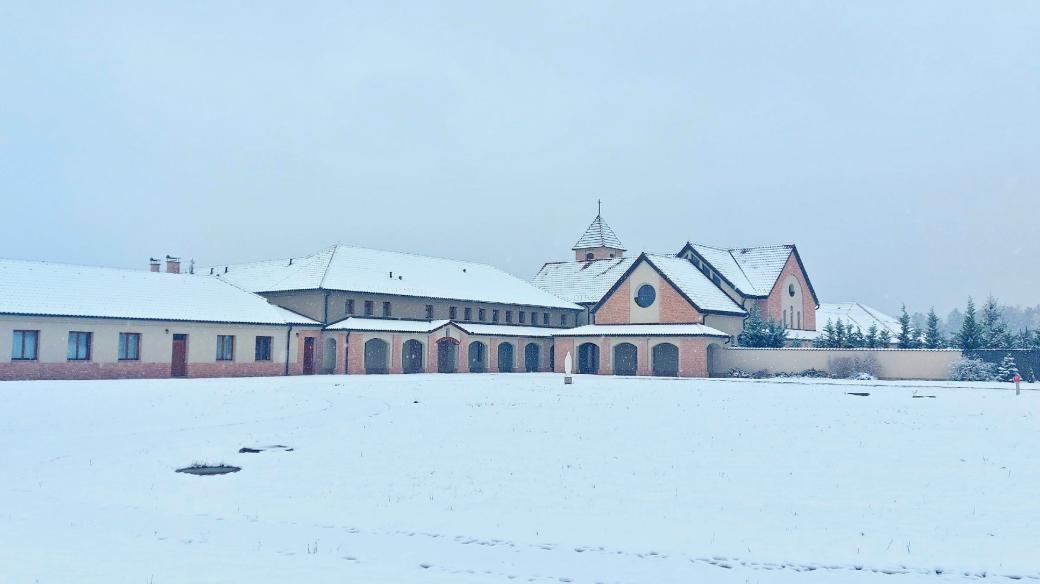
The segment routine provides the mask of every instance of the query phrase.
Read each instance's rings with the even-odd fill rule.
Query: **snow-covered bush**
[[[1006,354],[997,370],[997,376],[998,380],[1006,382],[1012,382],[1015,375],[1019,374],[1019,372],[1015,361],[1011,354]]]
[[[745,370],[737,368],[732,368],[727,372],[726,376],[730,378],[751,378],[752,374]]]
[[[853,357],[845,357],[832,359],[830,368],[833,377],[845,379],[857,379],[861,375],[870,376],[865,379],[876,379],[880,374],[880,365],[876,358],[872,355],[868,355],[861,357],[857,356]]]
[[[974,358],[963,358],[953,362],[950,366],[950,376],[951,380],[960,381],[993,381],[996,377],[993,364]]]

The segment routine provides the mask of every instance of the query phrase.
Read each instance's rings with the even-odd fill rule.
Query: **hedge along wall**
[[[1014,358],[1017,367],[1023,379],[1028,380],[1040,378],[1040,350],[1032,349],[989,349],[985,350],[979,350],[971,352],[970,355],[999,366],[1005,356],[1010,354]]]
[[[958,349],[836,349],[814,348],[791,348],[771,349],[731,347],[721,351],[719,367],[712,374],[723,375],[731,369],[737,368],[752,373],[763,371],[769,374],[787,373],[794,374],[811,369],[831,373],[836,359],[874,357],[880,366],[880,379],[949,380],[949,366],[963,355]]]

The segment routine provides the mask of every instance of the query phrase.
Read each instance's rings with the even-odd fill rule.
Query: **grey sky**
[[[797,242],[822,301],[858,300],[891,311],[903,302],[920,311],[933,304],[944,313],[970,295],[994,294],[1009,304],[1038,304],[1037,231],[1040,195],[1040,2],[654,4],[562,3],[346,3],[180,2],[152,8],[137,2],[92,7],[0,1],[0,256],[143,268],[149,255],[176,252],[204,264],[301,255],[336,242],[485,261],[527,278],[546,260],[566,259],[602,197],[605,217],[630,250],[677,251],[686,240],[726,246]]]

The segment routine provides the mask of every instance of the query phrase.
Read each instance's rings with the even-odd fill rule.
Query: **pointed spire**
[[[625,249],[617,236],[611,228],[603,219],[601,215],[601,201],[597,201],[598,212],[596,217],[588,227],[572,249],[576,250],[596,248],[610,248],[625,251]]]

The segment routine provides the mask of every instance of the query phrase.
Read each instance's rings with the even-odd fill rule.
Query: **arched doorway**
[[[459,341],[450,337],[446,337],[439,340],[437,344],[438,364],[438,373],[457,373],[458,349]]]
[[[717,343],[712,343],[707,346],[707,372],[709,377],[721,375],[721,353],[722,347]]]
[[[508,342],[501,342],[498,347],[498,371],[504,373],[509,373],[514,371],[515,360],[514,349],[512,344]]]
[[[325,374],[331,374],[335,372],[336,368],[337,342],[335,338],[331,337],[325,340],[322,356],[322,361],[321,372]]]
[[[469,371],[472,373],[482,373],[487,371],[487,347],[483,342],[475,341],[469,345],[468,352],[468,357]]]
[[[536,372],[540,370],[540,348],[537,344],[532,342],[527,344],[525,347],[525,371],[530,372]]]
[[[613,352],[614,375],[637,375],[638,367],[638,356],[637,347],[630,343],[625,342],[615,346]]]
[[[364,347],[364,366],[366,374],[384,374],[388,373],[388,362],[389,346],[387,342],[378,338],[372,338],[365,342]]]
[[[679,371],[678,354],[678,348],[674,345],[670,343],[661,343],[654,346],[652,350],[652,363],[653,375],[658,376],[677,376]]]
[[[555,371],[555,350],[554,346],[550,346],[549,351],[549,371]]]
[[[423,372],[423,359],[424,351],[422,343],[417,340],[411,339],[404,342],[402,349],[402,370],[404,374],[419,373]]]
[[[578,374],[597,374],[599,371],[599,347],[593,343],[583,343],[578,348]]]

